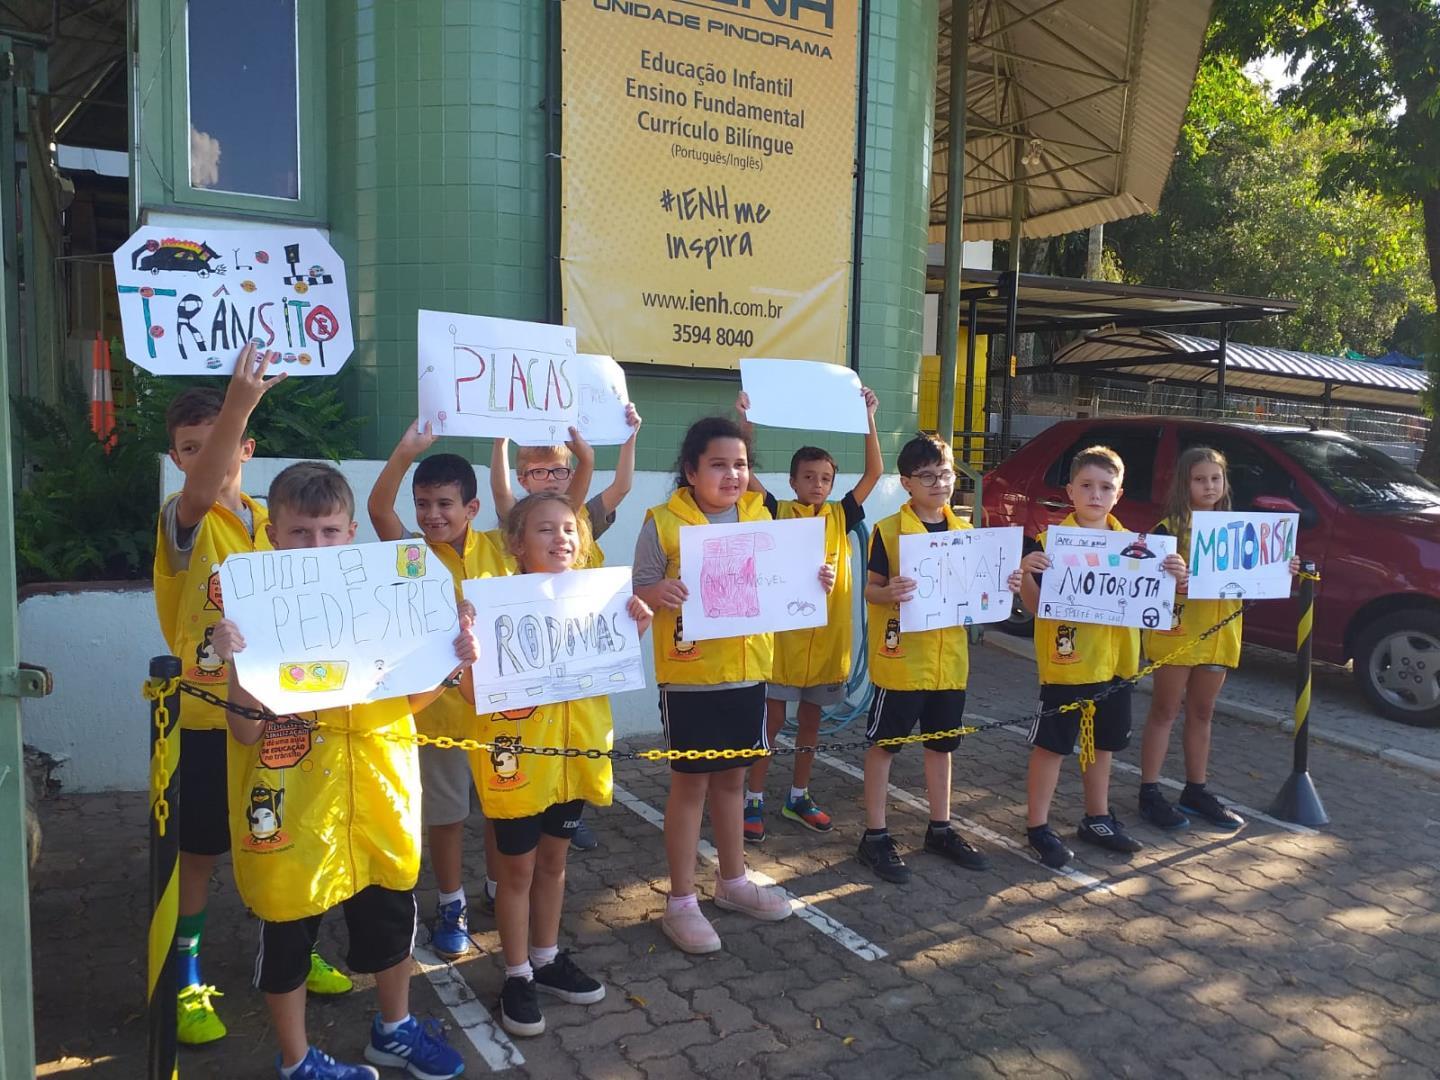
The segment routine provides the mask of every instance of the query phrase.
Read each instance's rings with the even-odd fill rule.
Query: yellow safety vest
[[[451,544],[427,545],[445,565],[455,580],[457,600],[463,599],[462,581],[466,579],[505,576],[507,572],[501,551],[495,547],[489,533],[479,533],[472,529],[467,531],[463,556]],[[417,730],[428,736],[460,738],[473,737],[478,725],[475,707],[465,700],[458,688],[445,688],[440,697],[415,716]]]
[[[1139,671],[1139,632],[1136,628],[1085,623],[1069,623],[1036,617],[1034,639],[1040,683],[1048,685],[1071,685],[1107,682],[1114,677],[1129,678]],[[1112,531],[1129,531],[1112,515],[1107,515],[1107,528]],[[1061,526],[1077,526],[1073,512],[1062,522]],[[1043,548],[1048,533],[1042,532],[1037,539]]]
[[[845,515],[843,505],[833,501],[816,508],[791,499],[777,503],[778,519],[783,520],[823,516],[825,523],[825,561],[835,568],[836,580],[827,602],[827,624],[822,627],[781,632],[775,635],[775,654],[771,681],[787,686],[800,687],[822,686],[845,682],[851,669],[852,629],[852,573],[849,538],[845,528]]]
[[[519,572],[518,562],[510,551],[503,529],[497,528],[482,534],[494,547],[502,561],[505,574],[513,575]],[[598,542],[593,540],[577,560],[574,569],[598,568],[605,566],[605,556]],[[582,506],[578,513],[593,527],[593,523],[586,509]]]
[[[766,681],[771,677],[774,634],[752,634],[736,637],[694,641],[685,639],[680,611],[661,607],[655,612],[652,632],[657,682],[702,685],[733,682]],[[706,525],[711,522],[695,504],[690,488],[678,488],[667,503],[648,509],[646,518],[654,520],[662,549],[667,557],[666,579],[680,577],[680,528],[691,525]],[[744,492],[738,503],[740,521],[771,520],[760,493]]]
[[[1144,631],[1142,638],[1145,655],[1152,661],[1162,661],[1168,656],[1192,645],[1202,633],[1243,606],[1240,600],[1212,599],[1192,599],[1178,593],[1171,630]],[[1241,649],[1243,616],[1236,618],[1195,648],[1178,658],[1181,666],[1220,665],[1233,668],[1238,667]],[[1188,557],[1189,536],[1176,535],[1169,520],[1165,519],[1156,528],[1163,528],[1177,537],[1178,550],[1183,559]]]
[[[238,515],[216,502],[195,528],[188,564],[182,568],[171,565],[163,524],[163,512],[157,525],[153,575],[156,610],[162,633],[172,654],[181,660],[182,679],[224,696],[228,690],[229,668],[215,653],[210,641],[213,627],[223,616],[219,566],[228,555],[272,548],[265,529],[268,518],[265,508],[243,493],[241,498],[253,517],[253,538]],[[190,730],[226,730],[228,726],[224,710],[187,695],[180,709],[180,727]]]
[[[879,688],[895,690],[965,689],[968,681],[968,628],[961,626],[901,633],[899,604],[880,605],[871,603],[868,607],[868,642],[871,679]],[[897,513],[882,519],[875,530],[885,547],[892,578],[900,573],[899,535],[928,532],[907,501]],[[972,528],[945,505],[944,512],[948,531]]]
[[[413,739],[415,730],[408,699],[403,697],[304,715],[300,720],[272,722],[260,741],[248,747],[231,738],[227,749],[233,872],[242,899],[261,919],[282,922],[318,915],[374,884],[394,890],[412,890],[419,874],[420,777],[414,742],[395,743],[378,736],[386,734]],[[306,720],[318,720],[322,729],[308,730]]]
[[[600,696],[493,714],[482,718],[481,738],[496,747],[488,752],[471,752],[470,761],[485,816],[491,819],[521,818],[537,814],[555,804],[580,799],[598,805],[609,805],[614,787],[610,759],[551,757],[520,753],[512,749],[517,744],[532,748],[575,748],[608,750],[614,743],[609,697]]]

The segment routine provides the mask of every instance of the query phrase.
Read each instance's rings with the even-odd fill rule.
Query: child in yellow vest
[[[874,690],[866,735],[872,740],[909,736],[918,722],[922,735],[942,732],[962,726],[968,675],[968,630],[963,626],[901,633],[900,606],[914,596],[916,581],[900,573],[900,536],[971,528],[950,507],[956,476],[952,447],[934,436],[920,435],[903,446],[896,461],[901,484],[910,497],[897,513],[882,520],[874,528],[867,565],[868,655]],[[923,742],[924,769],[930,818],[922,847],[967,869],[984,870],[989,861],[950,824],[952,756],[961,741],[958,735]],[[910,881],[910,872],[887,828],[888,781],[893,760],[900,747],[872,745],[865,754],[864,773],[866,828],[858,849],[858,858],[882,879],[899,884]]]
[[[437,954],[457,960],[473,948],[468,929],[468,904],[463,882],[463,831],[471,810],[472,774],[465,754],[431,745],[418,748],[422,781],[421,818],[426,832],[438,896],[430,943]],[[478,532],[471,526],[480,508],[474,469],[469,462],[455,454],[437,454],[420,461],[411,483],[416,519],[427,545],[452,573],[458,594],[463,579],[505,575],[505,558],[488,534]],[[414,421],[400,440],[377,479],[368,500],[369,519],[381,540],[398,540],[410,536],[395,510],[399,488],[410,466],[436,442],[428,424],[423,432]],[[453,687],[416,717],[417,731],[428,736],[473,737],[476,721],[473,707]],[[481,908],[492,913],[496,886],[492,876],[497,853],[491,828],[485,828],[487,878]]]
[[[655,612],[654,653],[662,722],[672,750],[735,750],[765,747],[765,692],[772,665],[773,634],[692,641],[685,637],[680,610],[689,592],[680,580],[680,530],[688,526],[771,519],[759,494],[746,491],[750,473],[749,446],[736,422],[711,416],[692,423],[683,440],[678,465],[677,490],[666,503],[650,508],[638,537],[632,572],[635,593]],[[742,823],[745,759],[674,760],[664,825],[671,888],[660,928],[680,950],[692,953],[714,952],[722,946],[718,935],[700,910],[695,889],[695,861],[707,797],[720,867],[714,895],[717,906],[771,922],[788,917],[792,910],[778,889],[755,885],[746,875]],[[820,577],[828,592],[834,581],[834,568],[822,565]]]
[[[1190,599],[1178,594],[1173,625],[1169,630],[1145,631],[1142,642],[1146,656],[1156,662],[1185,651],[1183,656],[1155,672],[1152,701],[1142,733],[1139,814],[1161,830],[1188,828],[1190,816],[1199,817],[1218,830],[1232,833],[1244,826],[1243,818],[1206,789],[1214,705],[1229,670],[1239,666],[1243,619],[1237,616],[1201,644],[1195,644],[1203,632],[1241,609],[1240,600]],[[1165,505],[1165,516],[1152,532],[1177,537],[1180,557],[1189,558],[1191,514],[1195,511],[1230,510],[1231,500],[1225,455],[1210,447],[1191,447],[1180,454]],[[1183,700],[1185,712],[1184,747],[1186,782],[1176,809],[1161,793],[1159,781],[1172,729]],[[1298,556],[1290,560],[1290,573],[1299,573]]]
[[[318,711],[309,730],[293,718],[261,720],[230,713],[229,799],[234,871],[243,901],[263,920],[254,981],[264,994],[279,1045],[278,1073],[287,1080],[379,1080],[372,1066],[341,1064],[309,1043],[305,1020],[307,963],[325,911],[342,906],[349,936],[348,964],[356,971],[375,975],[379,1009],[364,1056],[376,1065],[404,1069],[415,1077],[454,1077],[464,1071],[463,1060],[438,1031],[409,1016],[410,960],[416,922],[414,890],[419,868],[419,815],[415,797],[420,785],[413,716],[441,695],[439,687],[429,693]],[[277,551],[350,544],[356,532],[353,495],[339,470],[325,463],[300,462],[278,473],[269,490],[269,538]],[[472,612],[463,612],[450,684],[456,685],[478,655]],[[226,663],[246,645],[235,624],[223,619],[214,635],[217,650]],[[232,676],[229,700],[244,707],[261,706]]]
[[[1090,699],[1104,691],[1109,695],[1095,703],[1094,726],[1095,761],[1082,773],[1085,814],[1078,828],[1077,838],[1112,852],[1132,854],[1144,846],[1128,834],[1109,806],[1109,783],[1113,754],[1128,747],[1131,731],[1131,687],[1128,681],[1139,671],[1139,631],[1133,628],[1082,623],[1070,624],[1036,617],[1034,637],[1040,684],[1040,708],[1030,733],[1031,750],[1027,778],[1027,842],[1043,865],[1060,870],[1075,856],[1048,824],[1049,812],[1062,763],[1074,750],[1080,727],[1081,710],[1059,711],[1065,705]],[[1066,492],[1075,510],[1061,524],[1068,527],[1124,531],[1123,525],[1110,513],[1123,494],[1124,462],[1111,448],[1098,445],[1078,452],[1071,461]],[[1043,549],[1046,533],[1037,538],[1041,549],[1026,554],[1008,582],[1028,610],[1037,614],[1041,574],[1052,564]],[[1161,565],[1182,585],[1188,576],[1184,559],[1173,553]]]
[[[227,391],[195,387],[177,395],[165,412],[171,459],[186,477],[181,492],[166,502],[158,518],[153,575],[157,613],[169,650],[181,660],[184,681],[223,695],[229,671],[214,649],[213,632],[224,611],[217,568],[229,554],[267,548],[265,509],[242,492],[242,466],[254,454],[255,442],[246,434],[251,414],[267,391],[287,375],[266,376],[278,353],[259,354],[248,343],[239,355]],[[187,795],[179,821],[179,911],[177,945],[180,982],[177,1035],[180,1042],[195,1045],[211,1042],[227,1034],[211,1000],[220,994],[201,977],[199,957],[210,884],[217,857],[230,849],[225,786],[226,764],[226,718],[223,710],[187,695],[181,706],[181,783]],[[312,959],[311,990],[318,993],[343,993],[351,988],[350,980],[317,956]]]
[[[587,801],[599,805],[610,804],[613,784],[610,759],[552,757],[512,752],[505,748],[611,748],[613,734],[608,696],[595,696],[491,715],[481,721],[480,737],[495,749],[471,756],[486,819],[492,823],[498,844],[496,917],[507,972],[499,1003],[503,1029],[516,1036],[537,1036],[546,1028],[536,992],[542,990],[572,1004],[592,1004],[605,998],[605,988],[558,948],[567,852]],[[560,492],[544,492],[523,498],[506,517],[505,535],[520,573],[562,573],[574,568],[590,542],[585,519]],[[627,609],[635,624],[628,630],[616,626],[617,633],[634,635],[621,646],[637,652],[652,615],[640,598],[631,596]]]
[[[792,455],[789,477],[796,499],[781,501],[766,491],[755,474],[751,475],[751,489],[764,495],[766,508],[778,520],[820,516],[825,522],[825,560],[836,568],[836,583],[828,598],[828,621],[824,627],[776,633],[774,665],[767,691],[767,740],[773,742],[784,724],[788,702],[798,702],[796,747],[816,746],[822,709],[843,701],[851,665],[853,612],[850,531],[864,521],[863,505],[883,473],[883,458],[874,421],[879,399],[866,387],[862,391],[871,425],[865,443],[865,470],[855,485],[839,502],[829,502],[838,468],[829,451],[804,445]],[[815,755],[797,752],[794,757],[790,792],[781,815],[817,833],[832,830],[831,817],[815,804],[808,787]],[[762,757],[750,767],[744,812],[744,838],[747,843],[761,843],[766,837],[763,791],[771,759]],[[736,408],[747,431],[748,396],[742,391]]]

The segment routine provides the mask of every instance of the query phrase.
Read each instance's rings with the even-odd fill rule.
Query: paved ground
[[[955,818],[993,854],[991,871],[970,874],[916,853],[914,882],[903,889],[873,881],[852,859],[861,816],[854,750],[818,766],[813,790],[839,823],[832,837],[816,838],[780,821],[751,863],[803,900],[808,918],[764,926],[712,910],[726,950],[702,959],[675,953],[653,925],[665,885],[658,815],[666,790],[664,768],[627,762],[616,771],[625,799],[594,814],[603,847],[573,858],[564,939],[611,992],[593,1008],[547,1005],[548,1032],[511,1049],[495,1041],[487,1013],[501,981],[492,926],[478,925],[479,957],[414,978],[414,1010],[447,1022],[475,1077],[507,1064],[512,1077],[818,1076],[1098,1077],[1432,1077],[1440,1057],[1440,780],[1336,747],[1316,747],[1311,765],[1334,825],[1317,834],[1257,819],[1234,838],[1193,831],[1172,837],[1137,828],[1150,846],[1130,863],[1085,851],[1074,876],[1053,875],[1013,850],[1023,819],[1024,742],[1002,729],[967,743],[957,757]],[[34,882],[33,916],[40,1076],[133,1079],[144,1073],[143,964],[145,860],[143,796],[60,797],[46,804],[47,853]],[[267,1077],[272,1053],[261,999],[246,987],[255,933],[224,873],[216,889],[206,961],[232,1036],[181,1058],[184,1077]],[[1247,805],[1265,807],[1288,771],[1289,741],[1275,729],[1220,720],[1213,786]],[[1033,697],[1033,666],[988,648],[975,656],[971,716],[1020,720]],[[358,1054],[374,996],[363,989],[346,999],[312,1004],[314,1039],[340,1054]],[[905,844],[917,844],[925,818],[919,753],[907,750],[895,766],[892,829]],[[1080,810],[1074,770],[1064,780],[1053,822],[1070,830]],[[1122,816],[1133,817],[1136,776],[1120,769],[1113,799]],[[333,958],[344,954],[340,920],[328,920],[324,948]],[[433,983],[453,1002],[473,991],[488,1010],[446,1008]],[[479,834],[471,833],[469,851],[479,867]]]

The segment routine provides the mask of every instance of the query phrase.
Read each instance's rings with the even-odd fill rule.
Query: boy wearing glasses
[[[899,607],[915,594],[916,580],[900,575],[900,536],[971,528],[953,513],[950,504],[956,477],[952,447],[934,436],[919,435],[903,446],[896,462],[901,484],[910,497],[897,513],[882,520],[874,527],[867,566],[868,641],[870,670],[875,689],[866,734],[873,741],[909,735],[918,723],[923,735],[961,727],[968,673],[968,633],[964,626],[901,633]],[[971,870],[987,869],[988,859],[950,825],[952,754],[959,744],[958,735],[924,742],[924,769],[930,817],[922,848]],[[888,784],[891,763],[900,746],[871,745],[864,760],[865,829],[857,857],[883,880],[903,885],[911,874],[886,826]]]

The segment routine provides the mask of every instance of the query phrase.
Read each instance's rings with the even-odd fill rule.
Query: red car
[[[1440,489],[1379,451],[1347,435],[1329,431],[1258,424],[1208,422],[1177,417],[1065,420],[1041,433],[983,479],[983,503],[986,525],[1021,525],[1030,538],[1071,512],[1065,490],[1071,458],[1083,448],[1100,443],[1116,450],[1126,463],[1124,495],[1115,513],[1131,530],[1146,531],[1158,522],[1180,451],[1195,445],[1211,446],[1227,455],[1234,508],[1300,513],[1299,555],[1319,566],[1312,651],[1316,659],[1341,664],[1353,659],[1355,680],[1374,707],[1387,717],[1417,726],[1440,727]],[[1245,614],[1244,635],[1248,643],[1294,651],[1298,605],[1294,599],[1260,602]],[[1006,625],[1023,633],[1024,616]]]

